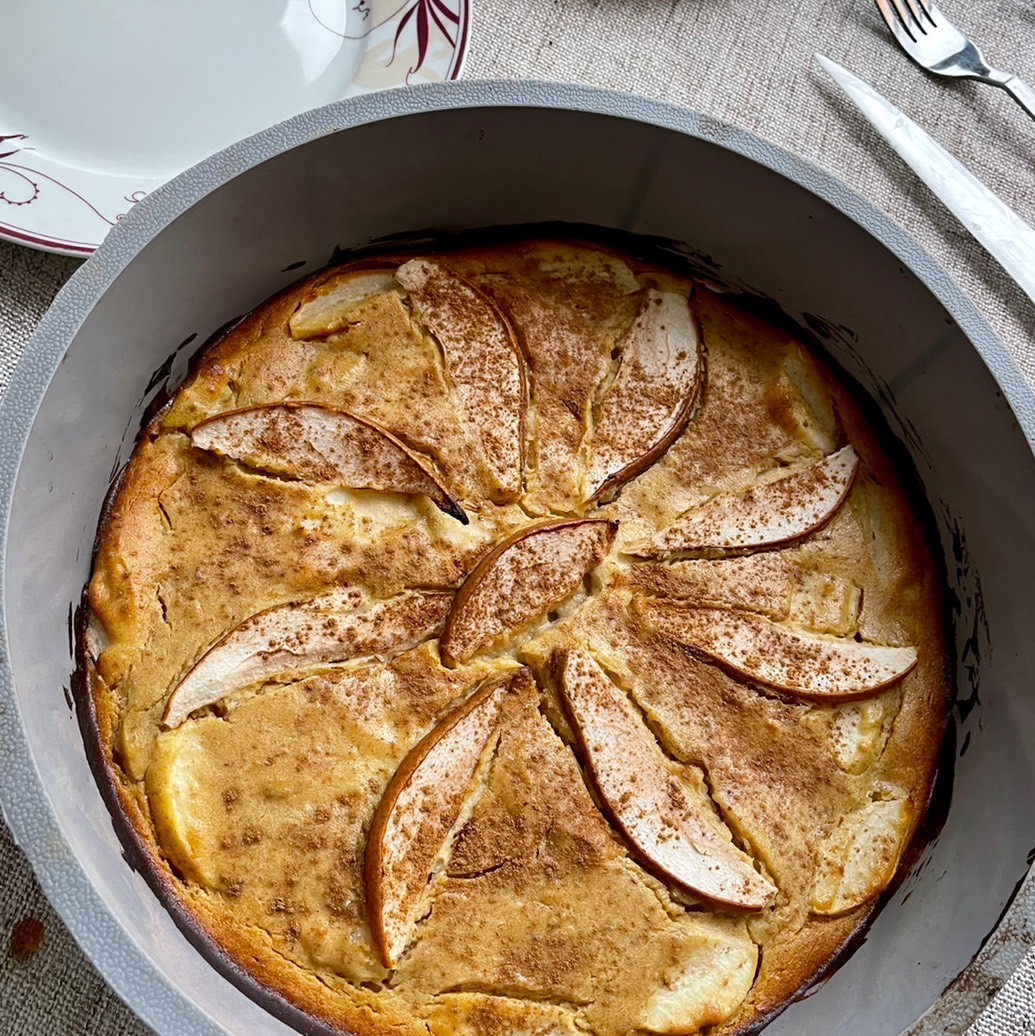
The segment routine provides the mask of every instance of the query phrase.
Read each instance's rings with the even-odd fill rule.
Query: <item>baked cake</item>
[[[200,355],[186,383],[144,430],[104,513],[86,602],[85,665],[95,730],[109,780],[162,895],[193,919],[216,954],[315,1018],[356,1035],[743,1033],[762,1024],[829,965],[871,915],[908,851],[930,796],[949,695],[940,578],[907,484],[843,380],[784,331],[669,268],[591,242],[529,239],[355,260],[314,275],[267,301]]]

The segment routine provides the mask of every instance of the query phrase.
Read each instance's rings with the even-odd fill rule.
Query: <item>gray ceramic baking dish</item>
[[[898,1036],[925,1015],[915,1032],[961,1031],[987,1000],[970,962],[991,934],[1023,926],[1010,903],[1029,869],[1035,837],[1035,656],[1028,648],[1035,621],[1035,438],[1035,399],[1001,344],[940,266],[883,215],[829,176],[756,137],[685,110],[614,93],[555,84],[453,83],[351,99],[297,117],[211,157],[141,201],[62,291],[26,349],[0,411],[0,754],[0,796],[5,817],[62,919],[120,996],[163,1036],[229,1033],[257,1036],[291,1032],[289,1017],[269,1012],[199,953],[126,858],[93,776],[69,697],[71,614],[87,577],[97,520],[110,479],[128,455],[142,413],[155,393],[182,376],[190,346],[343,249],[400,232],[562,220],[649,234],[690,244],[696,266],[718,284],[773,300],[864,387],[911,455],[935,516],[954,600],[959,691],[948,755],[953,778],[946,822],[889,901],[850,960],[769,1026],[766,1036]],[[1020,936],[991,943],[1006,948],[985,966],[1006,971],[1020,948]]]

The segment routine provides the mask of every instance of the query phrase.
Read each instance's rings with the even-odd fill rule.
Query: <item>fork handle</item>
[[[993,80],[994,84],[999,86],[1012,96],[1015,101],[1024,109],[1031,118],[1035,120],[1035,91],[1018,77],[1013,75]]]

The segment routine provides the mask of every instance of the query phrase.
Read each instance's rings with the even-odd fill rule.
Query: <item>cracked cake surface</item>
[[[931,793],[950,692],[940,579],[910,487],[843,380],[785,332],[670,268],[587,240],[520,238],[352,261],[312,276],[262,304],[198,356],[189,378],[145,428],[101,518],[83,637],[86,685],[105,774],[158,892],[199,930],[214,956],[331,1027],[355,1035],[741,1033],[765,1023],[833,961],[867,921],[908,855]]]

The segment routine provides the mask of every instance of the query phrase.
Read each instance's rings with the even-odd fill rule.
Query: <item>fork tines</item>
[[[895,21],[916,42],[918,32],[926,36],[928,30],[927,26],[935,27],[935,22],[930,9],[924,0],[876,0],[876,4],[889,28],[895,32]]]

